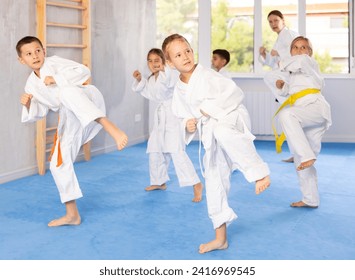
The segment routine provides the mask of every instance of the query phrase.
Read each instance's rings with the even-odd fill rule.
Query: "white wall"
[[[106,102],[108,117],[128,134],[131,145],[147,139],[149,122],[147,118],[149,109],[148,102],[139,96],[132,93],[131,88],[133,70],[146,64],[146,53],[155,43],[155,0],[92,0],[92,83],[102,91]],[[0,70],[0,86],[2,99],[0,103],[0,184],[21,177],[37,173],[35,154],[35,124],[21,124],[21,106],[19,102],[19,98],[23,90],[29,71],[17,61],[15,46],[18,40],[27,35],[36,35],[36,0],[20,1],[0,0],[0,29],[2,33],[0,40],[0,48],[2,55],[2,66]],[[115,146],[111,138],[101,131],[92,143],[92,155],[113,151]],[[136,114],[141,115],[142,120],[138,122],[133,121]],[[62,13],[58,13],[58,17],[66,17],[64,8]],[[55,50],[48,50],[49,54],[53,54]],[[59,31],[55,36],[63,36]]]

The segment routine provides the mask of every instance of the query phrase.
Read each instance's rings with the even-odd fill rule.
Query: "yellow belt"
[[[298,99],[303,97],[309,94],[315,94],[320,93],[320,89],[313,88],[309,88],[307,89],[306,89],[291,95],[287,100],[283,102],[283,103],[278,109],[275,113],[272,120],[272,127],[275,137],[276,152],[281,154],[282,150],[281,148],[283,144],[283,143],[286,139],[286,135],[282,132],[279,136],[278,134],[275,127],[274,123],[274,119],[279,112],[285,107],[288,105],[292,106]]]

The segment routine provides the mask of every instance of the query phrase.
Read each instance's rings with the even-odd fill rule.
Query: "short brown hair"
[[[167,60],[169,60],[168,47],[168,45],[172,42],[176,40],[184,41],[185,42],[190,46],[189,42],[186,39],[186,38],[179,34],[173,34],[165,38],[164,42],[163,40],[162,49],[164,54]]]
[[[33,42],[38,42],[43,49],[43,45],[41,41],[37,37],[31,36],[26,36],[19,40],[17,44],[16,45],[16,50],[19,57],[21,56],[21,49],[23,45],[32,43]]]
[[[230,59],[230,53],[225,49],[216,49],[211,53],[219,55],[221,57],[226,60],[226,66],[229,63]]]

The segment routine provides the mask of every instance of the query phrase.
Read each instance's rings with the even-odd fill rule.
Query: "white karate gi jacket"
[[[298,36],[299,36],[297,32],[291,30],[286,27],[284,27],[280,32],[278,35],[276,42],[274,44],[272,49],[276,50],[278,52],[279,56],[271,56],[270,52],[268,52],[267,51],[265,59],[263,56],[259,55],[259,60],[263,65],[267,65],[273,69],[277,69],[279,66],[279,62],[284,59],[291,56],[290,53],[290,48],[292,40]]]
[[[179,151],[185,150],[185,146],[181,136],[180,125],[180,121],[172,112],[171,103],[173,94],[174,86],[178,79],[178,72],[173,70],[168,67],[165,67],[165,72],[160,72],[156,81],[154,76],[151,76],[147,79],[142,77],[141,81],[134,80],[132,87],[132,90],[140,94],[151,101],[157,103],[157,107],[154,113],[154,118],[153,127],[148,140],[147,149],[147,153],[155,152],[170,153],[175,153]]]

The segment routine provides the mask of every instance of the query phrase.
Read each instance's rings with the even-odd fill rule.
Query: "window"
[[[231,0],[156,0],[157,6],[157,17],[158,47],[164,38],[171,33],[179,33],[187,37],[196,53],[198,49],[198,38],[210,37],[206,41],[211,42],[210,49],[224,48],[231,52],[231,60],[227,67],[230,72],[241,73],[262,73],[264,70],[258,60],[259,47],[263,45],[271,49],[277,37],[276,33],[271,30],[266,17],[271,10],[278,9],[284,14],[287,27],[310,39],[313,45],[314,57],[318,62],[323,73],[334,74],[344,74],[355,71],[352,64],[354,54],[353,33],[354,20],[352,12],[354,8],[354,0]],[[206,15],[198,15],[198,3],[202,5],[211,5],[210,34],[198,34],[198,19]],[[211,60],[205,57],[203,61]]]
[[[334,73],[349,73],[350,69],[349,56],[349,14],[348,1],[344,0],[306,0],[306,32],[307,36],[312,42],[315,58],[319,64],[322,72],[331,74]]]
[[[156,0],[157,28],[157,47],[161,48],[163,42],[166,37],[172,34],[177,33],[183,35],[189,42],[194,50],[195,55],[197,60],[198,54],[198,0],[186,0],[182,1],[178,0]]]
[[[231,56],[229,65],[227,65],[228,71],[233,72],[254,72],[253,62],[254,50],[254,0],[233,1],[221,0],[212,0],[211,22],[211,49],[225,49],[229,51]]]

